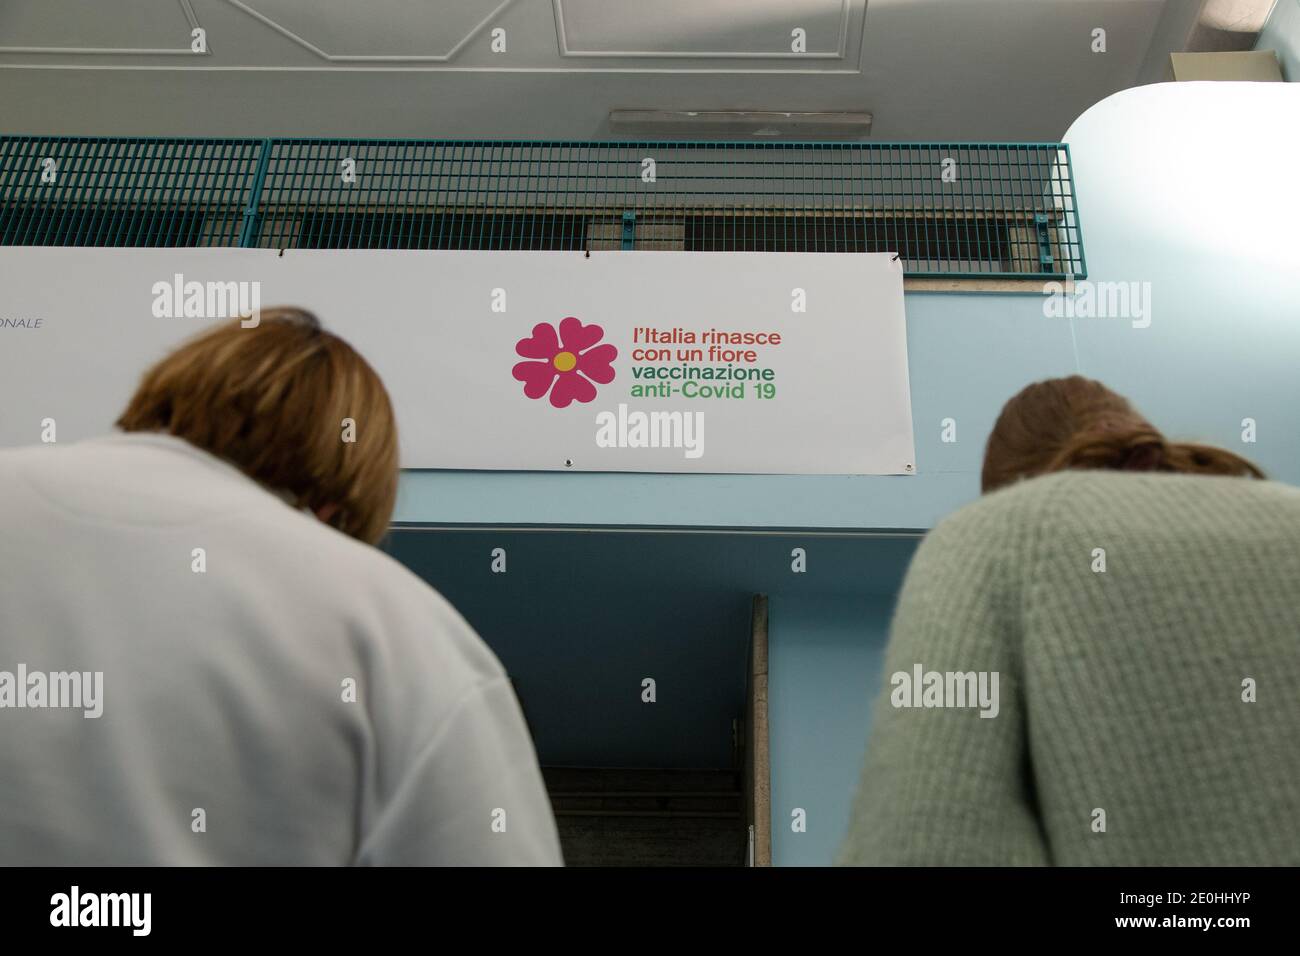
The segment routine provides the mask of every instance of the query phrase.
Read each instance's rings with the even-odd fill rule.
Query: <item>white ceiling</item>
[[[817,111],[866,111],[874,114],[872,140],[1054,140],[1089,106],[1115,91],[1160,77],[1169,51],[1182,49],[1202,0],[647,0],[0,0],[0,131],[13,133],[591,139],[612,137],[606,119],[610,109]],[[194,25],[207,32],[208,54],[188,52]],[[1106,53],[1091,51],[1095,28],[1106,29]],[[806,51],[791,51],[792,30],[806,35]],[[505,52],[493,52],[493,33],[504,30]]]

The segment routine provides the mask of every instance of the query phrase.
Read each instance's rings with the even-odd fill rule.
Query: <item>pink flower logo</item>
[[[522,358],[534,360],[519,362],[513,368],[513,378],[524,383],[524,395],[531,399],[540,399],[550,391],[550,403],[557,408],[565,408],[574,401],[589,403],[596,397],[597,390],[593,382],[606,385],[614,379],[615,373],[611,363],[617,356],[617,349],[611,344],[597,344],[603,336],[603,328],[594,324],[584,326],[576,317],[569,316],[560,321],[558,333],[550,323],[539,323],[533,329],[531,337],[517,341],[516,350]]]

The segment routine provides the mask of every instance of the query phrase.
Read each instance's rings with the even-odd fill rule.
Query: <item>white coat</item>
[[[77,443],[0,451],[0,864],[279,864],[559,864],[560,854],[555,824],[532,746],[509,681],[495,656],[445,600],[396,561],[295,509],[232,466],[174,436],[134,433]]]

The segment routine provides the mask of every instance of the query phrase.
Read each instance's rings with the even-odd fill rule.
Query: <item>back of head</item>
[[[378,375],[347,342],[323,329],[314,315],[299,309],[262,309],[258,325],[246,328],[238,321],[223,324],[192,339],[148,370],[116,425],[126,431],[168,432],[234,465],[267,488],[292,496],[296,505],[330,517],[330,524],[349,535],[373,544],[384,535],[395,501],[399,468],[396,424],[389,397]]]
[[[981,477],[984,494],[1022,479],[1069,469],[1101,469],[1125,471],[1153,471],[1265,477],[1250,461],[1223,449],[1191,443],[1171,443],[1124,398],[1098,382],[1078,375],[1039,382],[1028,386],[1006,403],[989,437]]]

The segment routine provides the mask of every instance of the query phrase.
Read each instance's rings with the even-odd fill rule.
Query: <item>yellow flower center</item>
[[[576,367],[577,361],[576,357],[572,352],[563,351],[554,356],[553,363],[556,369],[561,372],[567,372]]]

